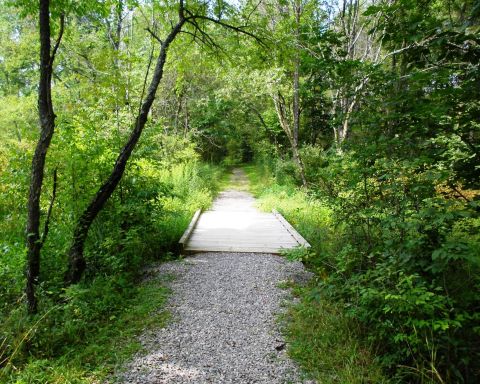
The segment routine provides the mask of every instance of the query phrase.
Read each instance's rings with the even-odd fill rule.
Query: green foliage
[[[335,304],[326,294],[322,286],[315,284],[317,279],[326,279],[325,271],[332,266],[330,256],[335,252],[337,231],[334,226],[332,211],[327,205],[291,184],[279,185],[276,180],[285,180],[283,175],[276,173],[277,177],[273,177],[271,172],[263,166],[244,167],[252,184],[252,189],[259,201],[259,207],[264,210],[278,209],[286,218],[311,244],[313,248],[307,249],[301,247],[283,252],[288,260],[301,261],[318,275],[309,286],[302,288],[294,286],[294,294],[301,300],[290,307],[287,314],[282,318],[284,329],[289,345],[289,355],[297,360],[308,376],[322,383],[384,383],[388,382],[381,369],[381,365],[376,363],[373,351],[375,350],[371,343],[360,341],[361,327],[357,321],[347,316],[341,303]]]
[[[143,38],[136,40],[138,31],[131,31],[130,55],[114,51],[100,27],[101,13],[83,18],[68,18],[65,38],[59,50],[53,94],[57,127],[47,160],[41,207],[43,221],[50,201],[53,169],[58,170],[58,187],[52,213],[49,235],[42,251],[41,275],[38,290],[40,312],[35,318],[26,315],[23,301],[25,253],[24,242],[25,211],[31,158],[38,131],[37,127],[35,82],[36,72],[32,50],[36,49],[36,24],[29,17],[21,18],[13,8],[5,8],[9,13],[1,16],[0,27],[8,38],[0,50],[0,83],[2,88],[0,118],[0,234],[0,363],[2,379],[15,382],[97,382],[112,370],[113,366],[138,349],[133,336],[150,323],[164,324],[165,314],[150,316],[151,311],[161,309],[166,292],[158,283],[138,287],[138,278],[144,265],[152,260],[163,260],[175,257],[178,241],[197,208],[208,208],[223,176],[222,168],[201,162],[196,142],[192,136],[170,132],[162,119],[152,119],[129,164],[119,187],[92,226],[85,250],[88,266],[85,279],[81,284],[64,289],[63,278],[73,227],[79,215],[111,168],[132,123],[132,105],[138,102],[145,63]],[[119,62],[134,69],[128,74],[117,68]]]
[[[409,381],[414,377],[427,382],[458,381],[467,376],[466,370],[475,370],[478,339],[478,322],[480,314],[476,311],[479,285],[479,242],[476,203],[453,197],[444,186],[445,172],[431,167],[420,172],[417,161],[381,159],[368,168],[361,165],[364,153],[352,153],[348,155],[324,154],[318,163],[324,166],[316,170],[318,183],[310,195],[295,188],[292,184],[279,185],[274,182],[284,178],[260,177],[253,167],[247,168],[262,206],[266,211],[277,207],[312,245],[312,250],[297,249],[285,253],[288,258],[302,261],[320,276],[319,291],[325,300],[339,300],[344,303],[345,315],[359,324],[358,333],[379,349],[379,361],[401,380]],[[298,320],[302,327],[310,327],[308,319]]]
[[[258,199],[258,205],[263,210],[269,212],[273,209],[277,209],[299,232],[303,236],[312,244],[312,250],[305,250],[301,248],[287,253],[288,257],[303,261],[312,268],[317,269],[322,262],[316,255],[329,255],[334,251],[328,247],[333,245],[335,234],[331,209],[323,202],[314,198],[304,191],[298,190],[293,184],[279,185],[276,180],[285,180],[285,176],[281,175],[276,167],[276,177],[267,169],[254,166],[243,167],[247,173],[252,184],[252,190]]]
[[[434,380],[461,380],[467,369],[475,369],[475,360],[470,356],[478,354],[476,324],[480,315],[477,310],[479,282],[478,239],[473,230],[478,220],[474,202],[468,203],[457,198],[438,195],[446,173],[431,167],[425,168],[425,156],[420,164],[415,160],[379,160],[372,166],[365,168],[361,161],[355,162],[359,155],[355,154],[350,157],[348,172],[344,171],[336,184],[343,187],[332,201],[337,227],[342,228],[339,239],[344,244],[339,253],[331,255],[335,269],[327,268],[325,272],[328,277],[322,284],[346,300],[348,313],[363,323],[368,330],[369,338],[384,347],[381,360],[386,366],[393,368],[407,361],[414,367],[414,372]]]
[[[0,330],[0,356],[13,356],[13,365],[27,368],[21,380],[73,382],[83,375],[80,360],[69,368],[64,361],[81,355],[79,335],[87,337],[97,325],[107,323],[108,313],[123,313],[123,302],[135,296],[133,283],[146,260],[170,258],[194,210],[208,207],[222,180],[222,168],[204,163],[230,166],[254,160],[256,165],[247,169],[262,210],[278,209],[312,245],[312,249],[290,251],[287,257],[304,262],[318,276],[315,300],[305,291],[300,307],[292,312],[294,353],[315,376],[325,350],[347,338],[345,350],[333,355],[330,367],[340,360],[358,361],[364,373],[371,362],[355,339],[360,335],[377,353],[377,359],[387,373],[400,382],[475,383],[479,378],[480,170],[479,1],[380,1],[368,6],[346,1],[343,12],[335,12],[336,5],[303,0],[298,21],[290,2],[238,5],[249,22],[249,30],[262,37],[268,49],[205,22],[200,25],[212,38],[208,48],[190,34],[181,34],[170,48],[166,69],[149,121],[119,187],[93,225],[86,246],[88,269],[82,285],[63,290],[63,274],[73,225],[109,171],[134,122],[134,116],[142,97],[145,72],[154,39],[145,32],[149,26],[160,36],[171,27],[169,17],[177,14],[177,4],[125,1],[119,19],[118,2],[58,1],[52,7],[52,40],[57,34],[59,13],[66,12],[66,31],[55,62],[52,93],[56,115],[56,130],[47,160],[41,208],[44,221],[52,189],[51,173],[57,168],[59,184],[48,237],[42,252],[40,298],[42,322],[25,317],[21,304],[24,281],[24,228],[31,156],[38,135],[36,105],[38,33],[36,20],[37,2],[1,0],[0,33],[4,38],[0,47]],[[298,189],[301,178],[272,98],[283,95],[286,119],[292,118],[293,73],[298,60],[300,112],[299,150],[309,188]],[[228,21],[238,21],[235,6],[195,3],[186,5]],[[356,382],[352,365],[341,363],[342,373],[327,368],[330,381]],[[323,312],[342,325],[339,333],[322,334]],[[55,376],[41,376],[51,368],[46,358],[55,360]],[[116,22],[123,19],[117,47]],[[374,368],[371,381],[383,380]],[[343,140],[338,134],[347,126]],[[69,341],[72,351],[61,344]],[[153,25],[144,15],[152,15]]]
[[[343,304],[346,315],[360,324],[359,333],[374,346],[379,346],[378,359],[389,374],[403,382],[446,382],[475,383],[479,378],[480,336],[478,330],[480,286],[478,221],[479,217],[479,110],[478,65],[479,61],[478,14],[474,3],[419,2],[407,1],[373,4],[359,18],[370,30],[368,36],[360,34],[358,39],[381,39],[383,44],[377,57],[348,52],[349,32],[340,28],[346,17],[352,23],[352,9],[333,17],[332,23],[337,26],[312,35],[306,35],[303,65],[302,112],[301,151],[309,188],[301,191],[294,187],[300,183],[290,156],[271,148],[279,143],[265,132],[264,141],[270,143],[255,146],[255,160],[269,181],[256,191],[266,209],[277,207],[312,244],[314,253],[297,250],[287,256],[301,260],[318,274],[321,293]],[[338,131],[346,122],[349,128],[345,141],[333,138],[325,128]],[[317,204],[326,212],[321,219],[308,220],[317,210]],[[322,106],[324,114],[319,114],[316,99]],[[350,112],[345,107],[354,100]]]
[[[66,291],[62,291],[63,268],[58,268],[59,262],[65,261],[65,246],[56,249],[50,244],[45,248],[42,272],[45,281],[39,290],[41,315],[49,313],[28,337],[28,353],[39,358],[60,356],[65,353],[65,344],[79,349],[79,342],[106,321],[111,315],[124,310],[124,303],[135,291],[133,282],[137,272],[147,260],[164,258],[165,253],[176,249],[176,243],[187,226],[194,212],[199,208],[207,208],[211,202],[220,174],[219,168],[201,164],[187,156],[188,160],[178,160],[177,164],[170,162],[170,169],[165,169],[159,160],[143,158],[134,161],[122,183],[121,189],[95,223],[87,248],[88,268],[85,285],[71,287]],[[7,341],[1,346],[2,356],[9,356],[36,319],[26,319],[23,306],[17,301],[23,289],[23,246],[21,237],[12,237],[10,241],[3,239],[1,279],[11,283],[2,287],[0,294],[2,305],[2,339]],[[51,239],[62,239],[68,236],[69,226],[52,226]],[[18,352],[12,364],[25,364],[26,342]],[[181,150],[191,151],[190,143],[177,148],[179,159]],[[67,213],[56,211],[57,218]]]
[[[289,353],[308,373],[310,377],[321,383],[386,383],[390,381],[383,375],[381,368],[374,360],[374,356],[371,352],[372,348],[359,342],[357,336],[359,331],[358,325],[344,314],[342,307],[325,299],[314,285],[303,288],[294,287],[294,294],[299,298],[299,302],[291,306],[283,319],[286,323],[285,331],[289,345]]]
[[[27,318],[22,307],[14,309],[4,325],[17,331],[19,338],[7,341],[17,348],[17,354],[8,356],[8,360],[0,373],[0,382],[13,383],[94,383],[104,379],[122,362],[141,348],[135,337],[150,327],[159,327],[164,325],[168,319],[168,314],[158,310],[164,305],[168,292],[161,280],[150,279],[136,287],[123,276],[112,279],[99,278],[90,284],[71,287],[62,296],[64,305],[53,305],[43,314],[39,314],[36,319]],[[51,301],[51,292],[45,292],[44,300]]]
[[[187,226],[195,209],[209,207],[220,175],[220,169],[190,160],[173,166],[166,170],[153,160],[149,162],[144,159],[134,162],[122,184],[122,188],[95,223],[87,248],[88,268],[85,283],[62,290],[63,267],[58,268],[65,259],[65,246],[55,249],[52,244],[45,248],[42,272],[43,282],[39,288],[40,307],[41,311],[37,318],[30,318],[26,315],[21,295],[24,283],[23,273],[24,251],[21,238],[3,239],[1,279],[10,283],[0,286],[1,310],[0,361],[7,358],[12,367],[23,367],[18,383],[37,376],[46,382],[56,382],[57,376],[66,382],[91,382],[78,379],[91,370],[91,376],[107,374],[117,359],[124,358],[133,351],[127,338],[132,336],[131,326],[141,331],[142,322],[147,323],[147,313],[130,325],[134,319],[128,308],[139,299],[139,305],[145,306],[152,297],[152,287],[146,297],[137,299],[143,293],[134,284],[139,270],[150,259],[165,259],[175,251],[178,240]],[[117,321],[118,316],[126,322],[123,337],[114,343],[126,343],[125,352],[117,355],[110,352],[118,347],[101,341],[123,333]],[[51,240],[68,238],[68,226],[53,226]],[[161,303],[157,300],[148,305],[149,309],[161,308]],[[156,285],[157,295],[164,295],[164,291]],[[75,361],[71,362],[66,356],[73,356]],[[50,371],[50,376],[39,372]],[[157,317],[160,326],[163,317]]]

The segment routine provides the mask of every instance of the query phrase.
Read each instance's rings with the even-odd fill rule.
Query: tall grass
[[[23,330],[18,335],[19,340],[14,340],[16,347],[7,358],[6,364],[0,369],[0,383],[66,383],[77,384],[98,383],[112,373],[116,367],[142,347],[135,336],[151,327],[162,327],[168,319],[168,313],[161,310],[168,293],[161,280],[151,280],[120,291],[107,290],[105,284],[95,283],[89,287],[77,288],[68,293],[69,298],[67,304],[52,306],[44,313],[33,319],[18,315],[24,311],[18,307],[17,314],[8,319],[7,325],[13,326],[12,321],[18,330]],[[90,314],[84,313],[88,304],[90,308]],[[98,302],[101,287],[103,300]],[[86,299],[87,293],[92,298]]]
[[[370,384],[388,383],[379,366],[375,363],[372,348],[358,339],[359,327],[344,314],[342,306],[325,299],[315,286],[302,287],[294,287],[294,293],[299,299],[298,303],[290,307],[284,319],[286,324],[285,332],[289,347],[289,353],[303,368],[308,374],[322,384]]]
[[[42,270],[41,283],[37,288],[40,312],[35,318],[27,315],[21,298],[24,282],[22,263],[23,255],[21,232],[4,241],[0,254],[0,280],[10,283],[0,288],[0,383],[96,383],[104,379],[119,364],[140,348],[135,336],[149,326],[163,326],[168,318],[162,307],[168,292],[161,281],[150,279],[146,283],[141,282],[142,268],[150,262],[170,259],[175,256],[177,243],[196,209],[208,207],[217,192],[224,173],[222,168],[202,163],[192,157],[176,162],[171,162],[166,166],[153,157],[135,159],[125,175],[120,187],[93,224],[86,247],[87,269],[83,282],[65,289],[62,280],[65,263],[65,246],[69,242],[71,214],[63,207],[56,208],[50,236],[42,255]],[[59,195],[60,202],[70,197]]]
[[[359,337],[360,331],[359,325],[351,318],[346,315],[342,303],[333,303],[317,284],[325,278],[325,265],[329,263],[329,257],[336,249],[338,229],[334,227],[331,209],[319,199],[310,195],[306,190],[297,188],[291,178],[281,177],[282,184],[266,167],[255,165],[244,166],[251,182],[251,190],[257,198],[259,208],[268,212],[274,208],[281,212],[286,218],[313,247],[308,250],[301,249],[289,251],[284,255],[288,258],[301,261],[316,275],[307,287],[291,286],[298,299],[297,303],[290,306],[282,321],[289,346],[288,354],[298,362],[308,375],[323,384],[338,383],[386,383],[387,381],[375,359],[372,346],[366,343]]]

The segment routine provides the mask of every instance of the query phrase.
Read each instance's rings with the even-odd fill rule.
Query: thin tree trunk
[[[112,88],[112,90],[115,95],[115,106],[116,128],[117,137],[119,141],[121,140],[120,119],[120,100],[121,98],[124,104],[126,99],[126,94],[119,95],[121,87],[119,86],[121,77],[120,72],[120,49],[123,25],[123,1],[119,0],[115,9],[115,36],[111,37],[111,41],[114,52],[115,51],[113,63],[115,78]],[[120,183],[119,190],[120,204],[123,205],[124,201],[124,197],[122,183]],[[112,33],[110,30],[109,32],[110,36]]]
[[[123,11],[124,5],[122,0],[119,0],[117,5],[116,14],[117,18],[116,23],[117,21],[116,28],[116,38],[114,46],[116,51],[119,51],[120,47],[122,30],[123,18]]]
[[[295,28],[295,46],[294,68],[293,79],[293,136],[294,146],[298,148],[298,139],[300,120],[300,106],[299,85],[300,57],[299,53],[300,33],[301,0],[295,0],[294,7],[295,19],[296,23]]]
[[[295,45],[293,81],[293,91],[292,122],[291,133],[289,137],[291,144],[293,158],[298,167],[303,186],[307,186],[304,167],[299,151],[299,139],[300,117],[300,91],[299,87],[300,65],[300,54],[299,50],[300,42],[300,21],[302,10],[302,5],[301,0],[294,0],[293,8],[295,19],[295,28],[294,32],[295,36]],[[290,130],[290,127],[285,127],[284,130]],[[284,124],[288,122],[285,117],[284,120]]]
[[[174,134],[177,135],[178,135],[179,124],[181,109],[182,111],[183,99],[183,90],[177,95],[176,100],[177,105],[176,107],[174,121]]]
[[[298,168],[302,182],[302,184],[305,188],[307,185],[307,181],[306,179],[304,165],[299,152],[297,143],[294,139],[294,135],[290,124],[287,117],[285,101],[282,95],[279,93],[273,98],[276,111],[282,128],[286,134],[291,146],[293,158]]]
[[[189,130],[189,115],[188,106],[187,101],[188,103],[188,98],[186,97],[184,101],[184,115],[185,113],[184,120],[184,137],[186,138],[188,134]]]
[[[301,180],[302,178],[302,183],[303,187],[307,187],[307,182],[305,174],[305,168],[302,160],[297,146],[292,145],[292,151],[295,162],[296,162],[299,169]]]
[[[40,137],[37,143],[32,161],[32,167],[28,202],[27,207],[26,243],[27,247],[26,289],[27,307],[29,313],[37,313],[37,300],[35,294],[35,286],[38,282],[40,271],[40,253],[46,236],[40,237],[40,203],[44,174],[46,155],[54,133],[55,123],[55,116],[51,96],[51,79],[54,58],[63,34],[64,20],[62,15],[59,36],[52,52],[51,51],[51,41],[49,0],[40,0],[39,8],[40,52],[40,75],[38,95],[38,106],[40,125]]]
[[[161,44],[161,48],[151,82],[145,99],[142,104],[134,124],[133,129],[127,142],[121,151],[117,159],[110,175],[100,188],[80,217],[74,231],[73,238],[73,242],[69,251],[69,262],[68,269],[65,276],[65,282],[67,285],[77,283],[81,278],[86,267],[86,262],[84,256],[84,245],[91,225],[94,220],[114,191],[122,177],[129,159],[141,135],[145,125],[160,82],[163,76],[164,67],[166,60],[168,48],[180,31],[185,22],[185,18],[183,12],[183,2],[181,2],[178,22],[172,29],[167,37]]]

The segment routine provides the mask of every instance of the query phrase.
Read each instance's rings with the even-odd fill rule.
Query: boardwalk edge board
[[[219,247],[221,246],[215,248],[211,247],[205,248],[207,247],[195,247],[189,248],[184,252],[188,255],[205,252],[218,253],[226,252],[231,253],[252,253],[271,254],[280,255],[282,250],[287,250],[292,248],[272,248],[258,247],[254,248],[246,247]]]
[[[180,246],[182,251],[184,251],[187,243],[194,229],[201,214],[202,210],[198,209],[195,213],[189,225],[183,234],[179,241]]]
[[[272,209],[272,212],[285,228],[300,245],[301,246],[306,248],[310,248],[311,246],[295,229],[276,209]]]

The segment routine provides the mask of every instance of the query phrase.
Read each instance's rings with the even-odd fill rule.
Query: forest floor
[[[291,292],[283,287],[307,282],[309,275],[300,262],[290,262],[283,258],[272,254],[215,252],[217,253],[200,253],[182,260],[165,263],[148,271],[148,275],[168,280],[172,293],[167,309],[172,312],[173,319],[167,327],[146,332],[139,338],[144,347],[117,375],[118,381],[132,383],[161,382],[170,383],[294,383],[311,382],[303,378],[295,363],[288,358],[285,339],[282,335],[278,318],[292,300]],[[249,186],[243,172],[235,171],[229,188],[244,190]]]

